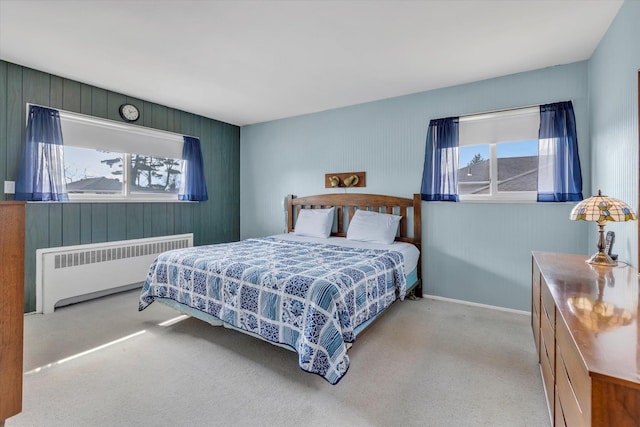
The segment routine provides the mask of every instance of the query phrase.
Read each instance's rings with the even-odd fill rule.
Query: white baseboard
[[[424,298],[442,301],[460,304],[491,309],[501,311],[517,314],[529,316],[532,314],[528,311],[518,310],[496,306],[483,304],[461,300],[448,298],[432,295],[423,295]]]

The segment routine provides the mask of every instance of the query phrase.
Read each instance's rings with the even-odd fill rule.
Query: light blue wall
[[[627,0],[624,4],[594,53],[589,63],[589,80],[592,165],[592,186],[594,193],[599,188],[608,195],[623,200],[635,209],[638,208],[638,73],[640,66],[640,1],[635,0],[631,1]],[[637,267],[638,253],[638,222],[633,223],[607,224],[606,229],[616,231],[616,241],[614,252],[619,253],[621,259]],[[596,242],[596,227],[591,227],[590,232],[590,242]]]
[[[282,201],[286,194],[308,195],[337,191],[324,189],[324,174],[333,172],[367,171],[367,186],[359,192],[391,194],[408,197],[420,191],[426,131],[429,119],[553,102],[570,99],[574,103],[585,187],[589,189],[588,63],[580,62],[535,71],[291,118],[241,127],[241,238],[283,233],[285,221]],[[426,294],[528,311],[530,304],[530,250],[542,250],[571,253],[587,253],[587,224],[567,220],[573,204],[517,204],[423,203],[423,275]]]

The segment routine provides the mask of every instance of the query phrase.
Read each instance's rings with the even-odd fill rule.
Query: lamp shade
[[[582,201],[575,206],[571,212],[570,217],[571,220],[577,220],[594,221],[599,223],[603,223],[608,221],[621,222],[637,219],[632,209],[625,203],[617,199],[611,197],[603,196],[599,190],[597,195]]]

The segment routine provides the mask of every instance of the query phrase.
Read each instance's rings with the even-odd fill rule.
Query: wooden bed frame
[[[310,196],[299,198],[293,195],[288,195],[287,212],[287,223],[289,232],[294,231],[294,224],[300,209],[313,208],[325,208],[336,207],[336,219],[331,235],[338,237],[346,237],[348,225],[357,209],[367,210],[384,213],[390,213],[402,216],[396,241],[405,242],[413,244],[421,251],[421,239],[422,235],[421,222],[421,199],[420,194],[414,194],[413,199],[382,195],[353,193],[334,193]],[[411,286],[410,296],[422,298],[421,261],[421,254],[417,268],[417,275],[418,279],[415,286]],[[409,218],[412,220],[412,233],[408,233]]]

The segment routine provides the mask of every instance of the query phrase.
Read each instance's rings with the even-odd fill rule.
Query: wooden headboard
[[[421,199],[420,194],[414,194],[413,199],[382,195],[368,194],[355,194],[334,193],[304,197],[288,196],[287,219],[289,232],[294,231],[294,226],[299,210],[305,208],[325,208],[336,207],[337,229],[332,230],[331,236],[345,237],[349,222],[357,209],[369,210],[384,213],[390,213],[402,216],[399,226],[399,232],[395,240],[415,244],[421,251],[421,239],[422,235],[421,224]],[[408,232],[408,225],[410,219],[412,223],[412,233]]]

